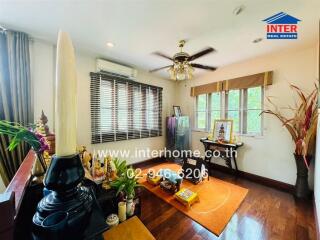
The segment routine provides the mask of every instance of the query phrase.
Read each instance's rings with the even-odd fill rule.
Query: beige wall
[[[175,85],[173,82],[156,77],[146,72],[139,70],[138,73],[137,81],[158,86],[163,87],[163,136],[159,137],[132,140],[100,144],[91,145],[91,130],[90,107],[90,78],[89,73],[95,70],[95,57],[82,53],[76,52],[78,87],[78,133],[77,137],[78,145],[86,145],[90,151],[107,149],[120,150],[126,149],[132,152],[136,149],[142,149],[159,150],[164,148],[165,144],[165,117],[170,114],[174,100],[174,89]],[[48,116],[50,129],[53,129],[54,123],[54,96],[53,91],[54,87],[55,49],[53,45],[39,41],[33,41],[33,50],[32,59],[33,65],[34,97],[34,101],[35,119],[39,119],[42,108]],[[139,158],[130,155],[127,162],[132,163],[148,159],[148,156]]]
[[[177,84],[173,82],[156,77],[140,70],[137,77],[139,81],[163,87],[163,135],[165,135],[165,117],[171,114],[172,105],[180,105],[184,114],[193,118],[194,99],[189,95],[191,86],[257,73],[270,70],[274,70],[274,84],[266,89],[266,96],[277,96],[277,102],[283,105],[293,104],[292,93],[288,88],[289,83],[295,84],[309,91],[316,80],[316,46],[311,46],[306,48],[288,52],[282,52],[264,56],[219,68],[216,72],[203,75],[193,80]],[[296,177],[296,169],[293,157],[293,146],[290,136],[277,120],[269,116],[264,116],[264,135],[259,137],[241,137],[245,145],[239,152],[238,163],[240,169],[244,171],[292,184],[294,184]],[[152,138],[115,142],[103,144],[90,145],[90,101],[89,86],[90,82],[89,71],[95,71],[95,57],[81,53],[77,53],[78,91],[78,145],[87,145],[90,150],[107,149],[121,150],[126,149],[133,151],[137,149],[162,149],[165,145],[165,136]],[[40,114],[43,108],[49,118],[51,130],[54,122],[54,102],[52,89],[54,85],[54,46],[43,42],[35,41],[33,45],[33,78],[35,85],[34,102],[36,119]],[[208,135],[204,132],[192,131],[192,148],[204,151],[199,139]],[[140,161],[148,158],[131,157],[127,160],[132,163]],[[218,164],[224,164],[219,159]],[[312,188],[313,181],[309,181]]]
[[[294,103],[292,99],[293,95],[289,88],[289,83],[295,84],[305,90],[310,90],[316,81],[317,72],[316,65],[317,58],[316,51],[316,45],[303,49],[287,52],[282,52],[264,56],[223,67],[214,72],[206,74],[200,77],[186,83],[180,83],[177,90],[178,97],[177,104],[181,106],[183,112],[194,120],[194,98],[190,96],[190,87],[216,81],[239,77],[271,70],[274,71],[274,84],[266,88],[266,96],[273,96],[277,97],[276,102],[284,106]],[[296,169],[293,155],[293,144],[288,133],[274,117],[270,116],[264,116],[264,123],[263,136],[255,137],[242,137],[245,146],[239,150],[238,163],[239,169],[251,173],[291,184],[295,184],[296,174]],[[203,147],[199,140],[202,137],[206,137],[209,133],[192,131],[192,148],[203,151]],[[217,163],[223,164],[223,160],[217,159]],[[311,188],[314,181],[310,181]]]
[[[126,149],[133,151],[137,149],[162,149],[165,145],[165,117],[171,114],[172,105],[181,105],[183,114],[188,115],[194,120],[194,98],[190,97],[190,87],[211,82],[243,76],[270,70],[274,71],[274,84],[266,89],[266,96],[276,96],[279,104],[284,105],[293,104],[292,93],[287,86],[290,82],[309,91],[317,78],[317,49],[315,45],[306,48],[288,52],[281,52],[260,57],[223,67],[212,73],[205,74],[191,81],[176,83],[156,77],[144,71],[139,71],[138,76],[139,81],[163,87],[163,136],[159,137],[92,145],[90,141],[90,98],[89,87],[90,81],[89,72],[95,71],[95,57],[81,53],[76,52],[78,79],[78,145],[87,145],[90,150],[107,149],[121,150]],[[294,184],[296,177],[296,168],[292,154],[293,146],[290,136],[277,120],[270,116],[264,116],[264,135],[259,137],[241,137],[245,145],[239,152],[238,165],[241,170],[287,183]],[[54,45],[35,40],[32,45],[32,72],[35,118],[39,117],[43,108],[49,119],[49,126],[53,130],[54,122],[54,93],[55,49]],[[206,132],[192,131],[192,148],[203,151],[203,147],[198,140],[202,137],[208,136]],[[138,158],[132,157],[128,159],[130,163],[141,161],[147,158]],[[313,186],[313,171],[311,171],[311,177],[310,185]],[[5,189],[0,180],[0,193]],[[222,160],[217,160],[217,164],[223,164]]]

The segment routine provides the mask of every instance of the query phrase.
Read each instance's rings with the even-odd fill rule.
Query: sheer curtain
[[[33,114],[31,106],[31,90],[30,67],[29,38],[27,34],[21,32],[9,31],[2,31],[0,34],[0,119],[14,122],[18,122],[23,125],[26,125],[33,122]],[[7,148],[9,141],[8,137],[0,136],[0,174],[5,184],[7,185],[16,172],[27,153],[29,149],[26,144],[22,144],[17,147],[15,151],[9,152]]]

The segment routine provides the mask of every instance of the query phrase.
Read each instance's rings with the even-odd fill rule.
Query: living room
[[[0,105],[0,187],[2,212],[0,232],[1,239],[70,239],[319,239],[319,155],[316,141],[317,131],[319,68],[319,29],[320,3],[315,0],[305,2],[297,0],[291,1],[181,1],[114,0],[98,1],[2,1],[0,11],[1,40]],[[73,219],[80,219],[69,206],[78,206],[88,220],[79,231]],[[77,200],[82,198],[82,206]]]

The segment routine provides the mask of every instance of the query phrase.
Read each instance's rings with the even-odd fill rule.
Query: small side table
[[[206,138],[201,138],[199,141],[203,143],[205,150],[205,160],[207,164],[208,167],[211,168],[210,165],[211,160],[214,156],[213,152],[218,151],[221,158],[225,160],[226,165],[237,174],[238,170],[238,168],[236,158],[237,149],[242,146],[243,146],[243,143],[222,143],[210,140]],[[234,161],[235,169],[232,168],[232,161]]]

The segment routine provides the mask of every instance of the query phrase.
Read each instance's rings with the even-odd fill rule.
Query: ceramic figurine
[[[82,161],[83,166],[88,170],[90,170],[91,169],[92,157],[91,153],[90,153],[87,151],[85,146],[82,146],[80,149],[80,157]]]
[[[51,157],[48,151],[44,151],[43,156],[44,159],[47,166],[48,167],[50,165],[51,161]]]
[[[105,173],[104,168],[101,167],[101,163],[100,163],[99,159],[98,159],[95,157],[93,157],[92,175],[93,178],[96,183],[101,183],[105,178]]]
[[[53,155],[55,152],[55,136],[54,134],[50,132],[49,127],[47,124],[48,123],[48,119],[43,110],[42,111],[41,116],[37,122],[36,121],[36,126],[35,130],[38,134],[42,135],[47,142],[49,147],[49,151],[48,149],[49,154]]]
[[[119,223],[119,217],[115,214],[111,214],[107,217],[106,222],[110,227],[111,228],[117,226]]]
[[[106,179],[109,183],[111,180],[111,168],[110,161],[111,163],[111,158],[112,157],[108,156],[104,159],[105,173],[106,175]]]
[[[106,175],[108,181],[112,181],[116,179],[117,177],[116,172],[116,168],[114,162],[112,160],[111,156],[107,156],[104,160],[105,171]]]

